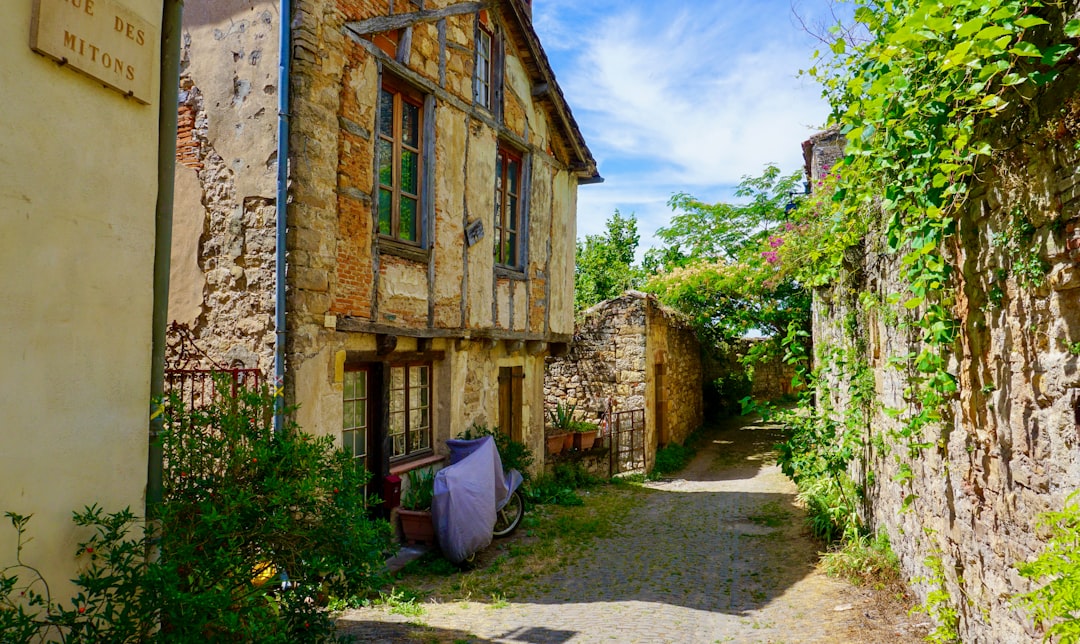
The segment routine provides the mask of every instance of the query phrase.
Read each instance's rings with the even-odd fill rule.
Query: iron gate
[[[215,378],[224,378],[228,385],[228,394],[235,397],[240,388],[256,389],[263,384],[264,378],[261,369],[245,368],[229,368],[220,365],[196,344],[194,334],[186,325],[173,322],[167,330],[167,362],[164,375],[166,400],[175,395],[187,410],[198,409],[209,405],[220,396]]]
[[[645,425],[645,409],[636,409],[627,411],[613,412],[609,413],[611,431],[610,464],[611,476],[627,472],[646,472]]]

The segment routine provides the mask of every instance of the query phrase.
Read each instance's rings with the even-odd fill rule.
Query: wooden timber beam
[[[477,12],[490,7],[491,1],[477,1],[452,4],[439,9],[423,10],[387,16],[379,16],[365,20],[348,22],[344,28],[359,36],[374,34],[413,26],[417,24],[428,22],[435,22],[447,17]]]

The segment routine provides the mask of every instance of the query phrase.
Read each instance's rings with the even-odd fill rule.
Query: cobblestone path
[[[557,643],[835,642],[872,643],[920,642],[926,627],[907,617],[900,608],[873,593],[830,578],[815,568],[819,545],[805,535],[802,510],[794,504],[794,488],[773,462],[770,450],[780,437],[774,427],[738,423],[712,429],[694,461],[674,479],[650,484],[656,490],[632,514],[621,536],[597,540],[590,554],[518,593],[510,604],[500,607],[474,602],[426,604],[423,616],[410,618],[377,609],[349,610],[340,621],[341,632],[366,642],[498,642]]]

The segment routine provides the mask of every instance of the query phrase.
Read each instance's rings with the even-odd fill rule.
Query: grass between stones
[[[471,567],[459,568],[436,553],[431,553],[409,564],[396,575],[392,584],[430,602],[470,601],[503,607],[526,589],[536,592],[546,591],[543,578],[575,560],[598,539],[617,534],[631,510],[640,505],[652,491],[636,485],[621,483],[607,483],[580,492],[584,505],[570,507],[543,505],[528,508],[521,528],[511,537],[495,541],[477,556]]]

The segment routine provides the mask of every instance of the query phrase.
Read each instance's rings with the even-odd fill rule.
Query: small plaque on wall
[[[30,45],[34,51],[88,76],[144,104],[149,104],[152,98],[153,80],[157,70],[157,28],[115,0],[33,0]]]
[[[465,231],[466,237],[466,244],[470,247],[482,239],[484,235],[483,221],[478,219],[468,224]]]

